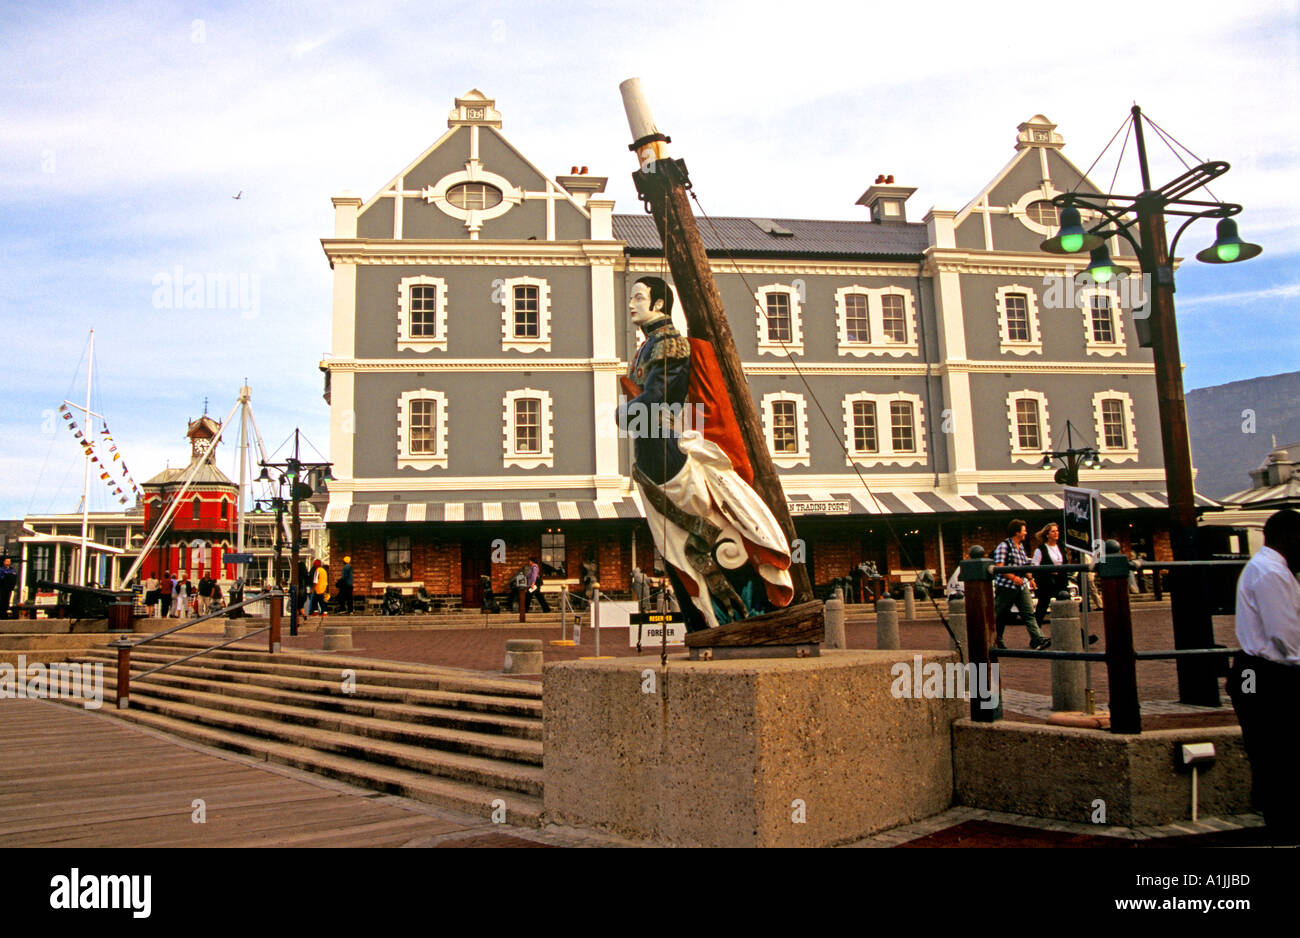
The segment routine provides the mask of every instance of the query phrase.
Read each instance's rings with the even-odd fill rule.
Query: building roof
[[[921,257],[928,245],[926,225],[918,223],[900,223],[878,224],[867,221],[806,220],[739,217],[715,217],[708,219],[697,217],[699,231],[706,250],[711,255],[725,255],[727,251],[739,256],[789,256],[858,257],[862,256]],[[628,253],[634,255],[659,254],[662,248],[654,220],[650,215],[616,215],[612,216],[614,237],[626,242]]]
[[[216,484],[235,487],[235,484],[219,469],[207,462],[197,472],[194,479],[194,485],[207,485]],[[179,468],[168,468],[154,476],[145,482],[145,486],[156,485],[182,484],[192,465]]]
[[[1260,467],[1250,473],[1253,483],[1252,487],[1226,497],[1222,501],[1236,508],[1265,510],[1300,506],[1300,442],[1274,447]]]

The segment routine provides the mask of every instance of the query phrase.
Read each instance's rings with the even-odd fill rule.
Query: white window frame
[[[551,291],[548,281],[538,277],[520,276],[505,279],[499,283],[502,320],[502,351],[519,351],[527,353],[540,350],[551,352]],[[533,286],[538,288],[538,338],[521,338],[514,335],[514,301],[515,287]]]
[[[788,352],[792,354],[802,354],[804,350],[802,330],[802,317],[803,303],[801,297],[801,290],[792,284],[774,283],[758,287],[754,292],[758,346],[758,354],[784,355]],[[783,293],[788,295],[790,302],[791,340],[785,344],[768,340],[767,303],[768,296],[775,293]]]
[[[434,351],[447,351],[447,285],[443,278],[421,275],[403,278],[399,281],[398,296],[398,323],[397,350]],[[411,287],[422,285],[433,286],[436,290],[436,306],[435,310],[436,338],[411,336]]]
[[[861,357],[872,355],[886,355],[896,357],[918,353],[916,310],[912,292],[897,286],[871,288],[859,285],[850,285],[836,289],[835,298],[837,315],[839,353]],[[847,297],[850,293],[867,295],[869,342],[850,341],[848,334],[847,315]],[[884,296],[902,296],[904,303],[905,342],[887,341],[883,324],[883,300]]]
[[[1112,288],[1093,285],[1080,290],[1078,294],[1084,325],[1086,350],[1087,354],[1109,356],[1126,353],[1127,349],[1119,292]],[[1105,295],[1110,299],[1114,342],[1104,343],[1095,340],[1092,325],[1092,296]]]
[[[423,388],[399,394],[397,410],[397,469],[411,468],[423,470],[448,467],[448,401],[444,392]],[[410,451],[408,430],[411,422],[411,403],[416,400],[434,400],[437,424],[435,431],[435,451],[431,454],[414,454]]]
[[[1132,398],[1129,393],[1113,389],[1093,393],[1093,409],[1098,453],[1108,462],[1117,463],[1138,460],[1139,454]],[[1106,446],[1101,403],[1106,400],[1119,400],[1123,402],[1127,447],[1120,449]]]
[[[1010,452],[1012,461],[1041,464],[1045,452],[1050,449],[1050,420],[1046,393],[1025,389],[1010,392],[1007,397],[1007,406]],[[1038,403],[1040,448],[1033,450],[1025,449],[1020,446],[1019,429],[1016,410],[1016,403],[1021,400],[1033,400]]]
[[[531,469],[544,467],[554,468],[553,436],[553,410],[551,393],[544,390],[528,388],[507,391],[503,399],[504,466]],[[516,449],[515,401],[526,398],[540,398],[539,424],[541,453],[521,453]]]
[[[765,394],[762,399],[762,418],[765,439],[774,465],[783,468],[791,468],[802,465],[809,468],[811,463],[808,445],[806,402],[802,395],[792,392],[781,391]],[[774,414],[772,404],[778,401],[786,401],[795,403],[796,423],[796,439],[797,451],[793,453],[775,453],[774,448]]]
[[[863,391],[845,395],[842,402],[842,408],[847,456],[845,460],[846,465],[874,466],[881,465],[897,465],[901,466],[924,465],[927,461],[924,407],[920,394],[900,392],[880,394]],[[876,406],[878,452],[870,453],[856,450],[853,429],[853,403],[858,401],[872,401]],[[893,447],[891,403],[899,400],[910,402],[913,410],[915,451],[895,452]]]
[[[996,307],[998,314],[1000,342],[1000,350],[1004,353],[1023,355],[1042,352],[1042,337],[1039,319],[1038,295],[1033,287],[1022,284],[1010,284],[998,288],[996,292]],[[1009,334],[1009,323],[1006,299],[1009,294],[1024,294],[1026,298],[1027,314],[1030,337],[1029,341],[1011,340]]]
[[[521,204],[524,199],[524,192],[504,177],[483,169],[479,159],[475,158],[467,162],[465,170],[452,173],[423,189],[421,195],[428,202],[450,217],[463,221],[473,238],[477,238],[484,221],[502,216],[516,205]],[[462,183],[480,183],[493,186],[502,192],[502,201],[490,209],[461,209],[451,204],[446,197],[449,190]]]

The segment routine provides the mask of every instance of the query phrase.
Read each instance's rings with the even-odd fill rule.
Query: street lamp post
[[[1119,236],[1132,245],[1149,288],[1145,314],[1135,309],[1135,326],[1141,346],[1152,348],[1171,526],[1171,546],[1176,561],[1197,559],[1196,513],[1187,419],[1173,295],[1175,287],[1171,257],[1183,232],[1199,218],[1220,218],[1215,243],[1196,256],[1208,263],[1230,263],[1255,257],[1263,249],[1240,240],[1232,217],[1243,211],[1239,204],[1186,198],[1228,170],[1230,165],[1221,161],[1203,162],[1156,190],[1151,183],[1140,108],[1135,104],[1130,111],[1144,189],[1138,196],[1068,192],[1052,200],[1061,210],[1061,232],[1041,244],[1044,251],[1065,255],[1090,250],[1093,256],[1086,272],[1102,283],[1118,269],[1110,260],[1106,239]],[[1179,576],[1171,593],[1175,648],[1206,648],[1215,645],[1209,604],[1192,595],[1199,585],[1195,576]],[[1177,663],[1180,700],[1188,704],[1218,706],[1220,702],[1216,672],[1209,661],[1181,657]],[[1169,245],[1166,238],[1165,215],[1185,218]],[[1081,224],[1080,207],[1097,214],[1103,219],[1086,232]]]
[[[1066,421],[1067,449],[1059,451],[1045,451],[1042,465],[1043,469],[1053,469],[1055,460],[1063,464],[1057,469],[1054,479],[1060,485],[1074,487],[1079,486],[1079,469],[1100,469],[1101,465],[1098,451],[1092,447],[1075,448],[1073,444],[1073,428],[1071,422]]]
[[[299,570],[301,531],[300,502],[311,497],[314,493],[311,485],[301,481],[303,473],[315,470],[324,469],[324,479],[329,479],[330,462],[305,462],[300,457],[300,430],[294,429],[294,453],[282,463],[261,462],[262,470],[259,481],[271,481],[269,469],[275,468],[278,472],[278,485],[289,483],[289,501],[291,524],[291,564],[290,579],[292,599],[290,609],[290,636],[297,636],[298,610],[303,585],[300,581]],[[280,539],[284,498],[273,499],[277,512],[277,549],[276,560],[277,584],[281,552]]]

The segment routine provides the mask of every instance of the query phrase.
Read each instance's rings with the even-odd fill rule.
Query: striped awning
[[[824,492],[800,493],[787,489],[788,506],[793,517],[849,515],[912,515],[984,512],[1034,512],[1063,510],[1063,495],[1059,492],[962,495],[934,490],[858,492],[846,493]],[[1120,492],[1101,491],[1099,501],[1104,510],[1168,509],[1169,503],[1165,493],[1132,491]],[[1220,508],[1219,503],[1198,493],[1195,500],[1200,508]]]
[[[549,522],[612,519],[633,519],[644,517],[637,500],[630,496],[608,501],[572,501],[424,502],[396,502],[346,505],[331,504],[326,508],[325,519],[326,524],[357,523],[391,523],[524,522],[528,521]]]
[[[615,500],[595,501],[399,502],[345,505],[329,504],[325,514],[326,524],[363,523],[552,522],[615,519],[636,519],[645,517],[638,493]],[[982,512],[1021,513],[1063,510],[1063,497],[1059,492],[962,495],[931,490],[836,493],[786,490],[787,504],[792,517],[887,515],[915,515]],[[1104,510],[1168,509],[1168,500],[1163,492],[1101,492],[1100,503]],[[1221,508],[1221,504],[1200,494],[1196,496],[1198,508]]]

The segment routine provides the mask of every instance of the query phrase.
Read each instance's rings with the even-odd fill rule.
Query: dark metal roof
[[[697,216],[697,223],[706,250],[710,255],[731,253],[737,256],[902,256],[921,257],[928,244],[926,225],[918,223],[878,224],[864,221],[803,220],[737,217],[715,217],[708,219]],[[627,242],[628,253],[634,255],[658,254],[663,250],[651,215],[613,215],[614,238]],[[767,232],[773,223],[793,235],[777,236]]]

